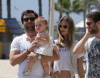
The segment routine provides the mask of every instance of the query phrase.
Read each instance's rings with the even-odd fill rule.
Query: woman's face
[[[64,20],[60,22],[58,26],[61,33],[61,35],[66,36],[67,36],[69,27],[70,25]]]

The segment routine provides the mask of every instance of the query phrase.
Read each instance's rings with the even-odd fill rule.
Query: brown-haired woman
[[[78,56],[73,54],[73,48],[77,42],[78,41],[74,40],[74,36],[75,26],[72,18],[68,16],[65,16],[61,18],[59,22],[57,27],[58,29],[59,38],[56,40],[55,41],[57,46],[59,50],[59,54],[60,58],[59,61],[54,61],[54,71],[53,78],[75,78],[75,73],[78,74],[79,74],[80,78],[84,78],[84,74],[83,65],[82,63],[83,57],[82,58],[83,55]]]

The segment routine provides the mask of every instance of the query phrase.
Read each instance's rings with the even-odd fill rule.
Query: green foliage
[[[66,13],[68,15],[73,12],[78,13],[82,12],[83,10],[84,12],[84,7],[83,9],[80,3],[82,2],[79,0],[75,0],[72,2],[69,0],[58,0],[56,4],[55,2],[55,10],[56,10],[61,13]]]

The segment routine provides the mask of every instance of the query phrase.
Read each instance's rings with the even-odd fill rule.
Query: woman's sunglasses
[[[23,18],[24,23],[25,22],[28,22],[28,20],[33,21],[35,20],[35,17],[31,17],[29,18]]]
[[[62,27],[66,29],[67,28],[69,28],[67,27],[71,25],[59,25],[59,28],[63,28]]]

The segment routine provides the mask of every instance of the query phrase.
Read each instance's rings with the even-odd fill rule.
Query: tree
[[[0,18],[2,18],[2,0],[0,0]]]
[[[93,0],[93,5],[94,5],[99,7],[99,11],[100,11],[100,0]]]
[[[90,13],[90,9],[92,9],[91,6],[92,5],[94,5],[98,3],[97,0],[80,0],[80,3],[84,10],[83,13],[84,26],[85,29],[86,25],[85,27],[86,22],[85,18],[86,20],[86,11],[87,9],[88,13]]]
[[[63,14],[62,9],[62,0],[58,0],[56,4],[55,2],[55,10],[59,12],[60,13],[59,20],[62,16],[62,12]]]
[[[11,18],[11,2],[10,4],[11,0],[7,0],[7,17],[10,18]]]
[[[78,13],[83,12],[84,9],[82,8],[80,4],[80,0],[73,0],[72,2],[69,0],[65,0],[61,1],[63,0],[58,0],[56,4],[55,2],[55,10],[56,10],[60,13],[60,17],[59,18],[63,17],[62,16],[62,13],[66,13],[68,16],[69,14],[74,12],[80,14]]]
[[[42,4],[41,0],[38,0],[39,10],[39,16],[42,16]]]

